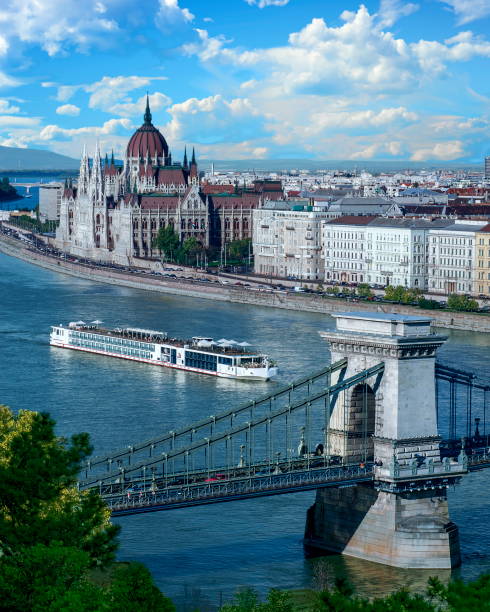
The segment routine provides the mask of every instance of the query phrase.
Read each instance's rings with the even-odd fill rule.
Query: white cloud
[[[90,84],[62,85],[52,82],[45,82],[41,85],[47,88],[52,87],[57,89],[56,100],[65,102],[74,96],[77,92],[82,91],[90,94],[88,102],[89,108],[98,109],[113,114],[126,117],[141,113],[141,107],[144,112],[144,102],[146,98],[140,97],[136,102],[126,94],[142,87],[150,88],[154,81],[163,81],[168,79],[162,76],[130,76],[105,76],[100,80]],[[158,92],[150,95],[151,108],[158,110],[171,103],[170,97]],[[73,105],[64,105],[69,107]]]
[[[109,111],[116,115],[120,116],[129,117],[137,115],[143,115],[146,104],[146,95],[141,97],[135,102],[126,102],[115,104],[109,108]],[[161,109],[171,104],[171,99],[164,94],[158,92],[153,94],[149,95],[149,100],[152,113]]]
[[[21,81],[13,77],[12,77],[1,71],[0,72],[0,88],[15,87],[22,85]]]
[[[412,43],[383,30],[377,16],[369,13],[365,6],[361,5],[357,12],[344,11],[341,15],[343,25],[330,27],[323,18],[315,18],[301,30],[290,34],[288,44],[284,46],[243,51],[229,46],[230,41],[221,36],[210,36],[206,30],[196,29],[199,40],[182,46],[185,54],[198,56],[203,63],[213,62],[213,68],[219,62],[235,65],[237,69],[252,68],[263,71],[267,83],[285,95],[301,92],[329,92],[354,88],[357,93],[365,91],[384,93],[396,91],[411,91],[421,86],[421,77],[431,78],[445,74],[449,63],[468,61],[475,57],[490,57],[490,43],[467,31],[443,42],[420,40]]]
[[[80,114],[80,109],[79,107],[72,104],[66,104],[60,106],[56,108],[56,113],[60,115],[77,116]]]
[[[5,115],[0,115],[0,128],[7,129],[17,127],[29,127],[39,125],[41,119],[37,117],[28,117]]]
[[[490,15],[490,0],[439,0],[444,4],[448,5],[458,18],[458,24],[462,25],[481,18],[484,18]]]
[[[156,25],[162,29],[174,28],[180,23],[190,23],[194,17],[188,9],[179,7],[179,0],[149,0],[142,2],[130,0],[47,0],[2,0],[0,7],[0,55],[10,47],[19,47],[11,43],[13,39],[22,43],[38,45],[51,56],[65,54],[73,49],[80,52],[86,52],[93,47],[105,49],[115,45],[122,45],[130,41],[134,44],[133,34],[135,25],[147,22],[149,17],[154,19]]]
[[[121,128],[128,130],[134,127],[129,119],[121,118],[123,119],[111,119],[105,122],[102,126],[73,128],[69,129],[60,127],[56,125],[48,125],[42,128],[39,135],[41,140],[51,140],[62,137],[63,138],[71,138],[75,136],[88,135],[109,135],[116,134]]]
[[[419,5],[414,3],[409,2],[407,3],[401,0],[381,0],[378,12],[378,16],[381,27],[391,26],[402,17],[407,16],[415,12],[419,9]]]
[[[191,98],[181,103],[175,104],[166,110],[173,119],[162,129],[171,142],[177,141],[181,142],[192,141],[207,144],[222,142],[232,143],[250,139],[251,134],[256,137],[263,131],[261,125],[263,119],[247,98],[236,98],[229,101],[225,99],[220,95],[214,95],[203,99]]]
[[[0,99],[0,114],[14,114],[20,112],[20,108],[16,106],[11,106],[8,100],[4,99]]]
[[[106,0],[105,5],[108,9],[107,15],[96,11],[96,6],[101,4],[93,0],[64,0],[63,5],[57,0],[46,0],[34,2],[30,0],[4,0],[0,14],[0,32],[7,40],[14,37],[25,43],[32,43],[39,44],[49,55],[53,56],[72,47],[84,51],[94,44],[101,46],[106,46],[109,38],[120,30],[116,20],[110,13],[115,11],[109,9],[115,9],[117,4],[116,0]]]
[[[463,143],[460,141],[450,141],[448,142],[441,142],[427,148],[418,149],[412,153],[410,160],[417,162],[432,160],[448,161],[461,158],[464,154]]]
[[[253,5],[257,6],[262,9],[263,8],[270,6],[284,6],[288,4],[290,0],[245,0],[248,4],[252,6]]]
[[[181,8],[179,5],[179,0],[159,0],[159,8],[155,20],[157,26],[164,31],[168,31],[170,28],[174,28],[176,25],[189,23],[193,21],[195,17],[187,8]]]

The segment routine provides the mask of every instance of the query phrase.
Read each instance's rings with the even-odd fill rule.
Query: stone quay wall
[[[329,298],[314,294],[301,294],[255,290],[240,286],[197,283],[147,276],[138,275],[66,261],[44,255],[22,245],[16,240],[0,234],[0,252],[16,257],[30,263],[58,272],[93,281],[145,290],[184,296],[253,305],[327,314],[349,311],[364,311],[415,315],[433,319],[435,326],[450,329],[490,333],[490,315],[482,314],[426,310],[395,304],[370,303],[365,301],[357,302],[349,302],[336,298]]]

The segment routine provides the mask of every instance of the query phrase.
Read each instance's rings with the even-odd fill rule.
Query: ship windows
[[[185,366],[192,367],[212,371],[217,371],[217,356],[205,353],[201,353],[194,351],[186,351],[185,356]]]
[[[224,357],[219,357],[218,359],[218,363],[223,365],[232,366],[233,364],[233,360],[232,358]]]

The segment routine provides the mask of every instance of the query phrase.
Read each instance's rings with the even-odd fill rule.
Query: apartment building
[[[481,294],[490,297],[490,224],[488,224],[475,233],[475,256],[474,285],[473,292],[477,295]]]
[[[324,268],[322,248],[321,223],[327,218],[325,211],[317,210],[303,201],[297,202],[291,200],[287,202],[266,202],[263,208],[255,209],[253,213],[253,235],[254,267],[255,273],[269,276],[290,277],[312,281],[324,279]]]
[[[325,280],[336,282],[365,282],[369,284],[397,285],[424,290],[428,288],[428,231],[434,227],[443,227],[454,222],[447,220],[430,221],[422,219],[401,219],[374,217],[345,217],[324,223]]]
[[[460,220],[444,228],[430,229],[429,234],[429,260],[428,264],[429,292],[449,294],[455,293],[462,294],[473,293],[476,270],[475,264],[477,249],[477,236],[488,223],[469,220]]]

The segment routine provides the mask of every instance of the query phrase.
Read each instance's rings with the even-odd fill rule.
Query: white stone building
[[[429,230],[429,260],[428,265],[429,291],[433,293],[451,294],[456,293],[461,294],[472,293],[474,288],[476,251],[476,233],[488,223],[479,221],[461,220],[442,228]]]
[[[264,207],[253,210],[253,246],[255,266],[255,273],[286,278],[291,277],[309,281],[323,280],[324,274],[324,266],[322,254],[322,247],[321,224],[327,217],[326,213],[302,202],[265,202]]]
[[[330,221],[324,224],[325,278],[327,282],[346,282],[401,286],[428,290],[428,235],[431,228],[450,225],[453,221],[443,220],[430,221],[421,219],[403,219],[363,217],[348,217]]]
[[[63,193],[63,183],[52,182],[44,184],[39,187],[39,213],[41,221],[58,221],[60,217],[61,198]]]

